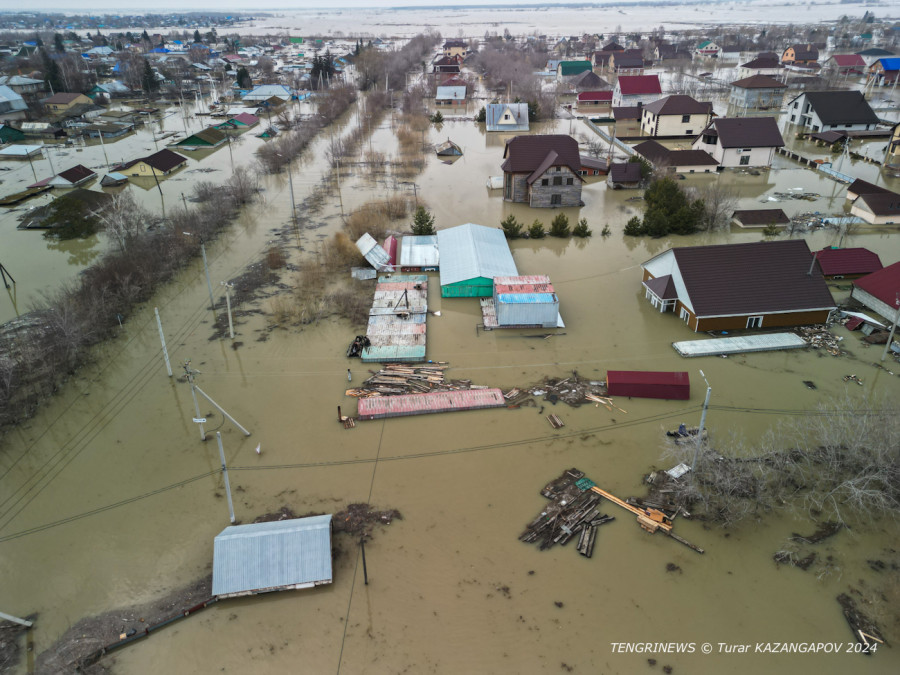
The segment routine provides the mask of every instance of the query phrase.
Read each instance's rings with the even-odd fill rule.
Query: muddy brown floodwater
[[[713,403],[737,409],[709,413],[712,437],[757,439],[781,416],[740,411],[808,409],[835,395],[897,397],[900,379],[871,365],[881,354],[841,327],[835,328],[850,355],[838,358],[810,350],[684,361],[669,343],[694,337],[675,316],[656,313],[642,297],[639,263],[672,245],[756,241],[760,233],[740,231],[656,240],[624,238],[620,229],[640,208],[630,191],[611,192],[594,179],[584,189],[584,209],[565,209],[572,221],[584,215],[596,234],[588,240],[514,241],[511,247],[520,273],[549,274],[560,298],[566,334],[546,340],[523,339],[527,331],[480,332],[477,300],[441,298],[434,274],[429,299],[428,358],[450,362],[449,377],[508,388],[572,372],[600,380],[611,369],[689,370],[694,387],[690,401],[616,400],[627,413],[596,407],[546,406],[566,423],[557,431],[532,407],[361,422],[347,431],[334,419],[337,404],[352,412],[355,404],[344,396],[348,366],[359,380],[367,368],[343,354],[359,327],[334,319],[268,333],[264,315],[243,316],[236,327],[240,349],[215,339],[202,270],[196,265],[159,292],[35,418],[3,438],[0,457],[0,606],[17,615],[38,612],[34,647],[40,653],[82,617],[149,601],[210,573],[213,538],[229,523],[216,445],[199,441],[188,386],[165,376],[152,310],[159,306],[174,363],[190,357],[201,387],[254,434],[248,439],[204,405],[211,429],[222,431],[238,518],[245,521],[288,505],[295,513],[335,512],[356,501],[401,511],[404,518],[376,531],[366,550],[370,583],[365,586],[354,546],[335,559],[334,585],[222,602],[104,659],[115,673],[422,673],[653,673],[668,665],[677,673],[895,673],[896,650],[883,649],[875,656],[700,653],[700,643],[853,642],[835,597],[851,586],[871,591],[884,579],[864,562],[896,544],[896,523],[862,522],[819,545],[841,561],[840,572],[822,578],[771,561],[789,533],[815,529],[805,520],[783,512],[730,533],[695,522],[679,521],[678,533],[707,550],[703,557],[667,538],[645,534],[626,514],[605,508],[617,520],[599,531],[593,559],[581,558],[569,547],[542,552],[516,538],[545,502],[539,489],[572,465],[618,496],[642,494],[641,475],[660,463],[663,429],[698,421],[703,394],[700,367],[713,389]],[[484,187],[487,176],[499,173],[503,142],[470,122],[451,122],[429,133],[432,143],[450,137],[466,155],[449,166],[431,155],[414,182],[442,228],[470,221],[495,227],[509,212],[529,223],[555,214],[507,204]],[[264,179],[264,201],[251,207],[210,249],[212,283],[235,276],[262,253],[289,219],[290,203],[284,175]],[[339,231],[340,213],[386,193],[395,181],[351,164],[319,214],[304,219],[300,242],[307,255],[322,236]],[[830,194],[817,175],[794,168],[767,172],[741,185],[744,209],[765,194],[815,182],[819,194]],[[293,176],[298,203],[329,169],[323,158],[324,139],[316,142]],[[862,230],[843,243],[877,248],[885,265],[900,259],[896,233]],[[617,642],[695,642],[695,654],[616,654]],[[388,116],[372,136],[371,146],[391,156],[398,151]],[[561,120],[534,130],[589,134],[581,122]],[[838,242],[836,231],[804,235],[813,249]],[[220,151],[211,166],[228,167],[228,153]],[[864,386],[842,382],[848,373],[858,374]],[[885,625],[889,641],[900,641],[895,625]],[[845,284],[833,287],[838,299],[850,292]],[[598,236],[608,222],[612,236]]]

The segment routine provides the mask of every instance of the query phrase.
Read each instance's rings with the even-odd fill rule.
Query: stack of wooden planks
[[[446,380],[444,371],[450,367],[445,361],[418,365],[399,363],[385,363],[378,372],[369,371],[373,374],[364,381],[361,387],[346,390],[345,395],[361,398],[447,391],[453,391],[485,388],[472,385],[470,380]]]

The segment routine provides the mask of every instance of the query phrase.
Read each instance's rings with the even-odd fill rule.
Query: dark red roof
[[[622,163],[614,163],[610,166],[609,175],[609,179],[613,182],[632,183],[641,181],[642,177],[641,170],[641,165],[637,162],[626,162]]]
[[[795,312],[833,308],[835,304],[819,267],[811,266],[812,255],[804,239],[778,241],[672,248],[676,262],[695,313],[699,317],[766,314],[776,312]]]
[[[848,194],[853,193],[857,195],[892,193],[889,189],[882,187],[860,179],[855,179],[848,187]]]
[[[672,300],[677,299],[678,295],[671,275],[665,275],[650,279],[642,283],[658,297],[663,300]]]
[[[153,168],[160,172],[168,172],[179,166],[187,161],[185,157],[167,149],[163,149],[149,156],[132,160],[121,165],[116,169],[126,169],[142,161],[146,163]]]
[[[900,288],[900,261],[854,281],[852,285],[867,292],[891,307],[897,307],[897,295]]]
[[[816,252],[816,259],[824,275],[828,276],[839,275],[868,274],[882,269],[882,264],[877,254],[865,248],[838,248],[830,247]]]
[[[586,91],[578,94],[577,99],[579,101],[600,101],[611,102],[613,91]]]
[[[636,75],[632,76],[620,76],[618,79],[618,85],[621,92],[624,95],[655,94],[661,94],[661,86],[657,75]]]
[[[542,167],[544,172],[551,166],[567,166],[578,176],[580,169],[580,159],[577,141],[569,135],[519,135],[508,141],[504,150],[505,161],[500,168],[506,173],[533,173]]]
[[[637,106],[616,106],[612,108],[613,119],[617,120],[640,119],[642,114],[642,108]]]
[[[900,216],[900,194],[892,192],[869,194],[860,194],[856,203],[863,202],[875,216]]]
[[[79,164],[69,169],[59,173],[58,176],[74,184],[81,181],[96,175],[95,172]]]
[[[783,68],[776,55],[771,57],[758,57],[746,63],[741,65],[741,68],[752,69],[764,69]]]
[[[861,56],[857,54],[835,54],[828,60],[833,60],[839,67],[855,67],[853,66],[865,67],[865,62]]]

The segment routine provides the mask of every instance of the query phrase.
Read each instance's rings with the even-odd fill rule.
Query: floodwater
[[[644,534],[629,515],[608,506],[617,521],[601,529],[592,560],[568,548],[542,552],[516,538],[546,503],[538,490],[568,467],[578,467],[604,488],[623,497],[642,493],[641,476],[661,461],[662,429],[698,421],[703,395],[702,367],[718,406],[706,420],[715,439],[757,439],[784,416],[749,412],[809,409],[831,397],[898,396],[900,379],[871,365],[881,354],[839,326],[850,356],[836,358],[810,350],[684,361],[669,343],[695,337],[673,314],[660,315],[642,298],[640,263],[672,245],[760,240],[760,232],[737,231],[657,240],[625,238],[620,229],[641,207],[629,191],[607,191],[601,180],[589,179],[582,209],[565,209],[572,223],[586,216],[595,236],[586,240],[514,241],[510,247],[521,274],[549,274],[560,297],[566,333],[543,341],[523,338],[529,331],[480,332],[477,300],[441,298],[434,274],[429,306],[428,358],[450,362],[449,376],[507,389],[572,372],[603,380],[607,369],[689,370],[694,387],[690,401],[616,400],[626,412],[547,405],[566,425],[555,431],[533,407],[362,422],[347,431],[334,419],[337,404],[352,412],[355,404],[343,395],[348,365],[358,383],[367,369],[343,355],[358,328],[340,320],[274,331],[264,342],[265,316],[240,318],[236,341],[214,340],[205,282],[197,264],[165,287],[35,418],[3,439],[0,454],[0,603],[11,614],[40,613],[33,636],[39,653],[83,616],[147,601],[210,572],[213,539],[229,522],[215,443],[199,441],[189,389],[165,375],[153,313],[159,306],[174,365],[190,357],[200,387],[254,434],[247,439],[226,421],[221,427],[238,519],[245,521],[286,504],[296,512],[336,511],[352,501],[399,509],[404,518],[378,531],[366,550],[370,584],[364,585],[356,546],[339,537],[333,586],[223,602],[106,658],[116,672],[343,672],[348,673],[651,672],[648,657],[679,672],[895,672],[898,659],[889,648],[868,659],[853,655],[701,654],[700,643],[853,642],[834,596],[850,587],[877,589],[884,580],[864,560],[885,557],[897,538],[897,524],[866,522],[820,546],[840,560],[840,572],[825,577],[775,565],[771,557],[792,531],[812,532],[813,524],[784,512],[731,533],[679,521],[678,533],[707,550],[703,557],[669,539]],[[451,122],[429,132],[429,141],[455,140],[466,154],[450,165],[429,154],[413,194],[435,212],[438,228],[469,222],[495,226],[510,212],[526,223],[557,214],[505,203],[484,185],[502,162],[502,141],[469,122]],[[209,247],[212,282],[234,277],[265,250],[291,216],[285,176],[264,178],[264,198]],[[339,213],[408,186],[360,165],[348,165],[320,215],[303,220],[302,247],[309,252],[321,236],[339,231]],[[811,171],[784,167],[751,178],[728,172],[721,179],[741,183],[743,209],[768,194],[799,185],[828,196],[823,208],[838,208],[841,193]],[[294,188],[299,202],[328,170],[323,154],[326,133],[295,170]],[[860,229],[845,238],[844,245],[874,247],[887,265],[900,259],[900,244],[894,232]],[[694,642],[695,654],[613,654],[613,642]],[[397,150],[389,117],[372,134],[371,146],[392,156]],[[539,124],[534,132],[591,133],[578,119]],[[839,242],[840,232],[804,233],[812,249]],[[205,162],[227,176],[226,148]],[[178,201],[177,175],[165,182],[167,206]],[[242,162],[250,161],[253,140],[234,150]],[[864,386],[842,382],[848,373],[858,374]],[[900,639],[895,626],[884,623],[890,642]],[[844,283],[833,288],[838,299],[850,292]],[[207,414],[213,432],[222,418]],[[357,124],[355,112],[338,131]]]

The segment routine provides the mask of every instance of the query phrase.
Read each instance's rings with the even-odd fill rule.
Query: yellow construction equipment
[[[591,490],[617,505],[635,514],[638,522],[641,527],[648,532],[653,533],[661,529],[667,534],[671,533],[673,525],[671,519],[663,512],[659,510],[651,508],[643,508],[631,505],[597,486],[592,486]]]

